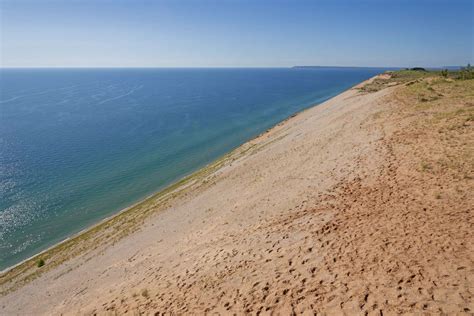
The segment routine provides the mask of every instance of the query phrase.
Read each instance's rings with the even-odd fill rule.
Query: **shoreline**
[[[48,252],[53,251],[65,244],[92,232],[102,226],[134,209],[154,200],[160,198],[165,198],[167,194],[172,194],[175,190],[186,189],[186,184],[193,185],[187,182],[192,181],[194,177],[198,176],[201,172],[205,172],[209,168],[219,166],[212,171],[218,171],[221,163],[225,163],[225,160],[231,157],[248,144],[255,141],[269,132],[293,118],[338,96],[346,92],[356,88],[366,83],[370,82],[380,74],[362,81],[346,89],[332,95],[317,103],[314,103],[305,108],[290,115],[255,136],[250,138],[246,141],[201,167],[198,167],[193,171],[188,174],[181,177],[167,185],[157,191],[122,209],[77,232],[37,253],[15,264],[0,271],[0,287],[3,283],[3,278],[13,270],[29,262],[39,260],[41,256],[48,255]],[[4,292],[0,292],[0,296]]]
[[[320,103],[311,105],[307,108],[293,114],[280,121],[268,129],[254,137],[253,137],[224,154],[214,160],[179,178],[155,192],[148,195],[140,199],[136,202],[115,212],[112,214],[87,227],[80,230],[79,232],[75,233],[37,253],[15,264],[0,271],[0,279],[2,274],[8,273],[9,271],[22,264],[28,261],[36,258],[58,246],[87,232],[102,224],[103,224],[117,216],[119,216],[123,213],[148,201],[149,200],[154,198],[161,193],[171,187],[176,185],[176,184],[186,180],[190,177],[202,170],[207,168],[225,157],[243,145],[256,139],[278,125],[306,110],[320,104]]]

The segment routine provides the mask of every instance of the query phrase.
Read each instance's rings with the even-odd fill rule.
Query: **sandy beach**
[[[154,314],[313,314],[362,314],[381,315],[402,313],[469,314],[474,313],[474,156],[474,80],[456,81],[430,77],[415,79],[398,79],[383,75],[363,83],[321,104],[293,116],[204,169],[124,212],[42,255],[46,265],[37,268],[38,256],[0,276],[0,315]]]

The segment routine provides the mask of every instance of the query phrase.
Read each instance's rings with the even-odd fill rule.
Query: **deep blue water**
[[[0,69],[0,269],[10,266],[56,243],[88,226],[153,193],[224,154],[292,114],[327,99],[384,69],[364,68],[319,68],[315,69]]]

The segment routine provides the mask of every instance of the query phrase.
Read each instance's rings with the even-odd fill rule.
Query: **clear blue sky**
[[[1,16],[1,67],[53,66],[130,67],[186,67],[259,66],[263,67],[305,65],[377,66],[440,66],[473,63],[474,21],[473,0],[338,1],[266,0],[171,0],[167,1],[115,0],[55,0],[0,0]]]

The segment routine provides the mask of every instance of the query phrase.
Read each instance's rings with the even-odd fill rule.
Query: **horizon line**
[[[395,68],[399,69],[416,67],[431,68],[441,68],[462,67],[462,65],[452,65],[430,66],[351,66],[343,65],[345,66],[335,65],[295,65],[291,66],[0,66],[0,69],[227,69],[231,68],[235,69],[239,68],[244,69],[254,69],[258,68],[263,69],[273,69],[310,68]]]

